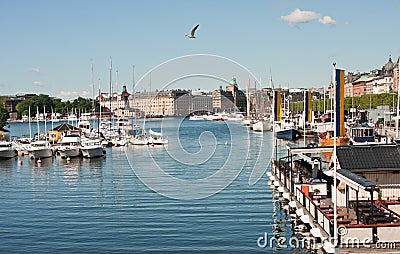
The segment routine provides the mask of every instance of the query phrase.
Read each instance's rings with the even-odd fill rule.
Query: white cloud
[[[65,99],[73,99],[79,97],[79,96],[84,97],[88,97],[90,93],[87,91],[83,91],[79,92],[75,91],[60,91],[57,96],[57,97]]]
[[[334,20],[329,16],[324,16],[324,17],[319,19],[318,21],[323,24],[326,25],[332,25],[332,26],[336,25],[336,21]]]
[[[33,84],[35,86],[44,86],[44,83],[40,81],[34,81]]]
[[[317,19],[321,16],[317,13],[312,11],[304,11],[299,9],[295,9],[293,12],[286,16],[281,16],[281,19],[289,23],[289,24],[306,23]]]
[[[281,16],[281,19],[287,22],[291,25],[295,25],[296,24],[312,22],[312,21],[317,20],[322,24],[325,25],[336,25],[336,22],[332,17],[328,16],[323,16],[322,19],[320,14],[312,11],[304,11],[300,9],[297,8],[287,16]]]
[[[35,67],[32,67],[30,70],[33,72],[39,73],[40,71],[40,69]]]

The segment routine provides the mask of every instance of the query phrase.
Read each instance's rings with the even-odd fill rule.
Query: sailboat
[[[168,137],[163,137],[163,134],[160,132],[153,131],[151,128],[149,131],[150,137],[148,138],[149,144],[156,145],[163,145],[168,144]]]
[[[246,93],[246,115],[243,119],[241,123],[242,125],[246,126],[250,126],[253,122],[250,115],[250,93],[249,89],[250,91],[249,85],[250,87],[250,79],[249,79]]]
[[[272,131],[273,129],[273,121],[271,116],[267,114],[265,114],[265,111],[263,111],[258,113],[258,120],[255,121],[252,126],[253,131],[258,132]],[[256,110],[258,108],[260,103],[257,100],[257,91],[255,88],[256,93],[255,94],[255,106]],[[272,79],[271,77],[271,81],[272,83]]]
[[[289,101],[287,100],[288,104],[284,103],[285,114],[284,115],[282,111],[282,107],[281,92],[277,90],[275,91],[274,92],[274,130],[276,138],[294,141],[295,140],[301,137],[300,133],[297,129],[294,120],[287,115],[289,110]],[[286,99],[284,99],[285,103]]]
[[[132,102],[133,124],[132,122],[133,130],[133,134],[129,141],[131,145],[148,145],[149,143],[149,141],[146,135],[146,132],[141,127],[136,124],[136,119],[137,115],[136,114],[136,110],[134,109],[135,97],[135,84],[134,67],[136,66],[133,66],[132,83],[132,98],[133,98]]]
[[[31,142],[30,146],[27,151],[30,158],[33,159],[48,158],[53,156],[54,152],[49,141],[47,140],[47,136],[45,132],[45,136],[46,136],[45,140],[40,140],[39,118],[39,110],[37,106],[37,126],[38,133],[37,140],[33,142]],[[46,124],[46,120],[45,118],[45,122]]]

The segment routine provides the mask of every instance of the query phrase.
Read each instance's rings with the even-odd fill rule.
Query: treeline
[[[375,109],[379,106],[388,106],[392,110],[397,108],[397,93],[387,93],[383,94],[371,94],[363,95],[359,97],[353,97],[345,98],[344,107],[345,111],[349,111],[350,108],[367,109],[371,108]],[[333,103],[334,103],[332,99],[327,99],[325,100],[313,100],[312,105],[312,110],[322,112],[324,111],[324,101],[326,110],[333,109]],[[302,101],[300,102],[293,102],[289,105],[291,111],[303,111],[304,106],[304,102]]]
[[[2,100],[0,97],[0,131],[4,129],[2,128],[6,125],[8,117],[9,117],[9,114],[5,107],[2,105],[4,105]]]
[[[87,99],[80,97],[72,101],[68,101],[62,102],[61,99],[48,97],[50,96],[41,94],[25,100],[17,104],[16,109],[18,114],[18,118],[20,118],[24,115],[29,115],[29,107],[31,111],[31,116],[35,116],[38,109],[39,113],[47,112],[47,114],[56,113],[60,113],[62,114],[74,112],[93,112],[93,105],[96,112],[100,111],[99,110],[99,104],[97,101],[93,101],[93,99]]]

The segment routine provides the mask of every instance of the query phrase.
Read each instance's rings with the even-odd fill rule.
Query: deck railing
[[[333,235],[333,224],[330,218],[328,218],[324,212],[319,208],[317,204],[315,204],[313,200],[300,189],[298,188],[292,189],[291,179],[287,176],[287,172],[283,172],[285,171],[279,167],[279,164],[275,161],[273,164],[272,170],[275,176],[277,176],[281,184],[284,185],[284,182],[286,182],[286,187],[292,195],[293,193],[295,198],[309,213],[310,213],[314,221],[318,223],[324,230],[324,231],[330,235]]]

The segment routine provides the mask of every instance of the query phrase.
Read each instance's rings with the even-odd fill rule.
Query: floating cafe
[[[354,250],[366,252],[384,244],[393,249],[400,243],[400,148],[397,142],[398,127],[390,136],[386,130],[383,134],[375,125],[364,120],[369,118],[362,115],[345,121],[343,104],[344,70],[335,69],[335,103],[334,110],[316,119],[311,109],[312,101],[310,92],[304,91],[304,112],[299,117],[289,113],[283,102],[279,91],[274,91],[272,98],[272,115],[259,119],[254,119],[245,114],[233,114],[191,115],[188,120],[239,121],[253,131],[273,131],[274,142],[279,139],[287,141],[284,156],[279,156],[276,148],[273,154],[270,168],[267,172],[270,186],[277,191],[286,211],[289,215],[293,228],[300,229],[307,249],[320,253],[335,253]],[[121,118],[113,122],[109,121],[99,122],[96,129],[88,119],[79,119],[76,124],[62,123],[49,131],[43,136],[39,135],[35,138],[21,138],[0,142],[0,159],[10,159],[20,156],[28,156],[39,164],[41,159],[56,156],[68,160],[73,157],[93,158],[107,156],[104,147],[144,145],[152,146],[168,144],[168,137],[164,137],[162,133],[150,129],[146,131],[142,127],[135,125],[128,119]]]

